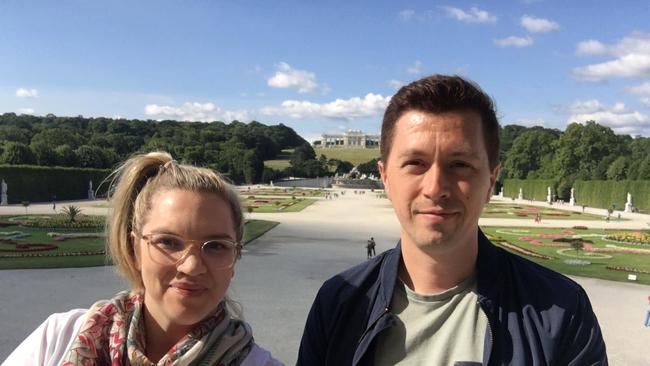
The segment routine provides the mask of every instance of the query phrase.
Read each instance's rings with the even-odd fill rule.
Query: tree
[[[376,158],[367,162],[360,164],[357,166],[357,170],[362,174],[371,175],[371,174],[377,177],[379,176],[379,172],[377,162],[378,164],[378,159]]]
[[[50,166],[56,164],[57,156],[52,146],[52,145],[46,143],[41,141],[37,141],[30,145],[36,164],[43,166]]]
[[[34,164],[35,160],[34,156],[29,146],[23,143],[15,142],[9,142],[4,145],[4,150],[0,159],[3,163],[8,164]]]
[[[584,249],[584,243],[582,240],[578,239],[574,239],[572,240],[571,240],[570,244],[573,249],[576,250],[576,254],[580,253],[578,252]]]
[[[67,205],[69,206],[64,206],[61,210],[62,213],[68,216],[69,222],[72,223],[76,221],[77,216],[81,213],[81,209],[79,207],[72,205]]]
[[[608,180],[623,180],[627,179],[628,168],[629,164],[628,159],[624,156],[619,157],[610,164],[607,170],[606,176]]]
[[[67,144],[59,146],[54,148],[55,158],[55,164],[61,166],[76,166],[77,163],[75,151],[68,145]]]
[[[512,144],[512,148],[507,153],[507,157],[503,164],[505,171],[507,171],[507,178],[526,179],[532,173],[536,173],[543,168],[542,163],[551,159],[553,152],[553,146],[558,137],[555,131],[550,130],[539,127],[535,127],[522,133],[516,138]]]
[[[305,143],[295,148],[290,160],[290,165],[298,165],[303,162],[308,160],[312,160],[316,158],[315,152],[311,146],[307,143]]]

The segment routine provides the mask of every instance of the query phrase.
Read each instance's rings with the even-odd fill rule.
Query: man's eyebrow
[[[480,159],[480,154],[476,151],[468,147],[464,147],[460,146],[452,149],[449,153],[450,156],[455,157],[461,157],[475,159]],[[408,149],[400,153],[397,157],[399,158],[403,158],[418,157],[427,156],[431,153],[421,149],[416,148],[412,149]]]

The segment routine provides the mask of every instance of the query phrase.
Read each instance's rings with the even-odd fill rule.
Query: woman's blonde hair
[[[144,290],[140,273],[137,269],[133,242],[131,238],[131,231],[140,234],[151,206],[152,197],[163,190],[178,189],[195,192],[212,193],[222,198],[230,207],[235,229],[237,244],[242,242],[244,227],[244,220],[238,193],[218,173],[209,169],[179,164],[167,152],[151,152],[151,153],[133,156],[125,162],[110,175],[111,180],[108,198],[112,208],[106,223],[107,242],[108,250],[118,271],[130,281],[135,292]]]

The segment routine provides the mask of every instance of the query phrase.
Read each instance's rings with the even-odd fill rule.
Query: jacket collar
[[[479,228],[478,233],[478,252],[476,264],[477,291],[479,298],[496,299],[497,291],[498,286],[494,285],[500,280],[499,250],[494,246]],[[380,269],[380,275],[379,298],[373,308],[370,319],[370,325],[390,306],[398,274],[399,266],[402,260],[401,251],[401,239],[392,251],[387,254]]]

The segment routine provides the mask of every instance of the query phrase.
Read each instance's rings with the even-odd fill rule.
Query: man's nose
[[[434,163],[429,168],[425,174],[422,181],[422,191],[424,196],[436,202],[440,200],[449,198],[450,194],[450,187],[448,173],[440,164]]]

